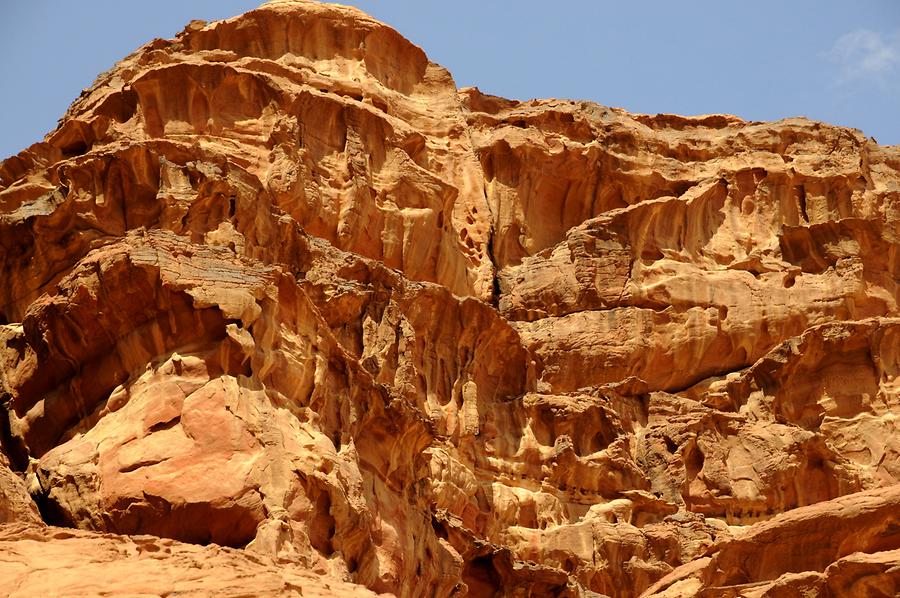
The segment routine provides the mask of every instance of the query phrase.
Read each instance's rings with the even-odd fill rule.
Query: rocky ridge
[[[275,595],[520,596],[697,596],[895,595],[900,589],[900,309],[900,147],[882,147],[859,132],[798,118],[771,123],[746,122],[732,116],[637,115],[587,102],[553,100],[513,101],[456,86],[450,74],[392,29],[349,7],[281,0],[227,21],[191,24],[174,40],[154,40],[123,60],[79,97],[45,140],[0,163],[0,417],[0,573],[11,594]]]

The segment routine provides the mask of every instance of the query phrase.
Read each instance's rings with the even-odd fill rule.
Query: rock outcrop
[[[801,118],[759,124],[728,116],[636,115],[586,102],[551,100],[513,101],[457,87],[449,73],[395,31],[352,8],[283,0],[222,22],[193,22],[173,40],[154,40],[120,62],[77,99],[48,137],[0,165],[0,556],[0,578],[11,579],[11,595],[127,594],[489,596],[895,595],[900,589],[900,147],[881,147],[858,132]]]

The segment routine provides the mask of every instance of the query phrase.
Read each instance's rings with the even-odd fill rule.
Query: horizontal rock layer
[[[850,130],[801,119],[756,124],[730,116],[636,115],[582,101],[512,101],[456,86],[450,74],[396,32],[354,9],[293,0],[273,2],[226,22],[192,23],[173,40],[153,40],[104,74],[71,105],[55,132],[0,165],[0,380],[0,577],[15,579],[13,595],[60,593],[319,595],[372,591],[404,596],[658,596],[890,595],[898,591],[897,491],[900,486],[900,309],[900,152]]]

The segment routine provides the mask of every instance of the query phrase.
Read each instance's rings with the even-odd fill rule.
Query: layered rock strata
[[[798,118],[763,124],[726,116],[636,115],[586,102],[552,100],[512,101],[457,87],[450,74],[397,32],[354,9],[302,1],[279,1],[226,21],[191,24],[173,40],[154,40],[120,62],[77,99],[47,138],[0,164],[0,447],[0,577],[13,580],[11,594],[330,595],[373,592],[407,596],[614,596],[892,595],[899,590],[900,386],[900,148],[879,146],[859,132]]]

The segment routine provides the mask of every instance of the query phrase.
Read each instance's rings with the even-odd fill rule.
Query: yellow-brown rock
[[[707,555],[678,569],[655,584],[643,596],[695,596],[705,592],[733,596],[777,596],[800,595],[833,596],[895,596],[900,589],[900,550],[894,548],[900,538],[900,487],[896,486],[845,496],[788,512],[743,530],[735,537],[717,543],[707,551]]]
[[[879,146],[859,132],[801,119],[755,124],[730,116],[636,115],[586,102],[508,100],[456,87],[450,74],[395,31],[352,8],[295,0],[284,0],[219,23],[193,22],[173,40],[154,40],[123,60],[80,96],[45,140],[0,163],[0,575],[11,595],[184,595],[609,596],[694,596],[896,595],[900,588],[900,308],[900,148]]]

